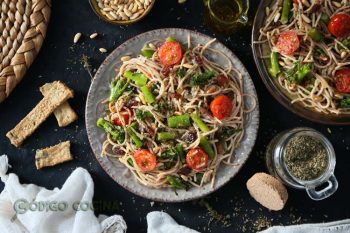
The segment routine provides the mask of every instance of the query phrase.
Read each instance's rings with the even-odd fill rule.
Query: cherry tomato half
[[[157,163],[156,158],[156,156],[147,150],[145,149],[140,149],[142,150],[138,150],[133,156],[137,165],[140,169],[141,171],[146,172],[151,171],[155,169]]]
[[[350,68],[343,68],[343,69],[336,71],[335,78],[336,88],[338,92],[346,93],[350,93]]]
[[[128,110],[124,110],[120,112],[121,117],[122,117],[124,122],[121,121],[118,117],[113,120],[113,123],[118,126],[126,125],[130,124],[130,114]]]
[[[215,97],[214,100],[213,100],[210,105],[210,109],[212,113],[216,118],[221,119],[225,118],[230,116],[233,109],[233,105],[231,99],[225,95],[222,95]]]
[[[333,35],[336,37],[344,37],[350,34],[350,16],[346,14],[341,14],[341,13],[333,16],[328,24],[328,29],[331,33]]]
[[[203,150],[198,148],[190,149],[186,156],[186,162],[188,166],[189,167],[194,170],[199,171],[200,171],[204,169],[208,166],[208,156]]]
[[[278,52],[284,55],[293,55],[294,52],[299,49],[300,45],[300,42],[297,33],[294,31],[284,31],[286,32],[282,32],[279,36],[276,45],[277,50],[278,48]]]
[[[158,54],[160,61],[164,66],[171,66],[177,64],[181,61],[183,55],[181,45],[177,42],[165,42],[159,49]]]

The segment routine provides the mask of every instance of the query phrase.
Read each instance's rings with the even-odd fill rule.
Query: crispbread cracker
[[[76,120],[77,120],[78,116],[69,104],[68,102],[64,102],[58,107],[53,112],[57,120],[59,127],[64,127],[70,124]],[[51,83],[47,83],[40,87],[40,92],[44,95],[42,96],[47,96],[53,84]]]
[[[48,94],[28,113],[26,117],[19,122],[13,129],[6,134],[6,135],[10,140],[12,144],[18,147],[22,144],[24,140],[32,134],[48,117],[55,109],[68,99],[73,97],[73,91],[61,82],[59,81],[54,81]]]
[[[66,141],[47,148],[41,149],[36,151],[35,161],[36,167],[38,170],[44,167],[53,166],[73,159],[73,157],[70,151],[70,141]]]

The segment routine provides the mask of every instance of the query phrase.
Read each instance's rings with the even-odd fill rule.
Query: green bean
[[[170,36],[166,38],[166,42],[177,42],[175,38],[171,36]]]
[[[308,32],[308,34],[312,39],[313,40],[317,42],[319,42],[323,41],[324,37],[317,29],[313,28]]]
[[[155,51],[156,50],[151,49],[148,45],[149,44],[145,44],[141,50],[141,54],[145,57],[147,58],[151,58],[153,55]]]
[[[140,73],[132,73],[131,71],[127,71],[124,73],[124,77],[125,77],[135,82],[135,84],[139,86],[143,86],[146,85],[148,79],[144,74]]]
[[[110,95],[109,100],[110,102],[114,102],[118,100],[118,99],[122,94],[124,92],[128,85],[128,82],[125,80],[118,79],[113,81],[110,86]]]
[[[215,152],[211,144],[207,139],[205,136],[201,136],[200,139],[200,146],[208,155],[210,159],[214,159],[215,155]]]
[[[183,147],[179,142],[177,145],[176,143],[175,149],[182,163],[183,162],[184,164],[185,160],[185,155],[186,157],[185,152],[185,151]]]
[[[186,183],[179,178],[179,177],[169,175],[166,177],[168,182],[169,183],[171,188],[176,192],[176,190],[181,189],[187,190],[189,188],[189,184]]]
[[[143,144],[142,140],[138,137],[134,131],[136,126],[136,123],[133,123],[127,127],[127,130],[126,128],[128,134],[133,142],[137,148],[141,148],[143,145]]]
[[[176,138],[176,133],[174,132],[161,132],[157,133],[157,140],[159,141],[172,140]]]
[[[152,104],[155,100],[155,99],[152,93],[148,87],[147,86],[143,86],[140,88],[144,96],[147,103]]]
[[[330,23],[330,18],[327,14],[323,13],[322,12],[320,20],[325,24],[328,25],[329,21]]]
[[[210,131],[210,130],[206,124],[205,124],[197,113],[193,112],[191,115],[191,117],[194,122],[202,132],[206,132]]]
[[[292,3],[291,5],[291,0],[284,0],[283,3],[282,13],[281,15],[280,22],[283,24],[287,24],[289,20],[289,15],[291,7]]]
[[[189,127],[191,125],[190,120],[190,118],[188,114],[183,114],[185,115],[173,116],[169,117],[168,120],[168,127],[173,128],[185,127]]]
[[[350,48],[350,38],[346,38],[348,39],[344,39],[341,43],[346,47]]]
[[[276,52],[271,52],[270,58],[271,62],[271,66],[269,70],[269,73],[274,77],[276,77],[278,73],[280,73],[281,72],[279,63],[278,58],[278,53]]]
[[[134,164],[132,159],[130,158],[128,158],[127,161],[133,168],[134,166]]]

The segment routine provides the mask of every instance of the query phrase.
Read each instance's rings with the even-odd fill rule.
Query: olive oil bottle
[[[233,33],[235,28],[238,26],[246,24],[248,21],[247,15],[249,7],[249,0],[203,0],[205,5],[204,16],[204,21],[213,31],[224,34],[228,34]]]

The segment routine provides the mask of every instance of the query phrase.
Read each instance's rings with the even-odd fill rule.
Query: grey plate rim
[[[249,83],[251,93],[255,96],[256,107],[252,112],[245,114],[252,118],[250,125],[254,134],[250,135],[252,139],[250,142],[249,146],[245,151],[245,156],[233,174],[229,176],[224,176],[225,180],[213,188],[203,188],[211,184],[208,184],[199,191],[199,194],[191,195],[191,190],[181,192],[181,196],[175,195],[171,189],[168,189],[167,192],[172,192],[172,196],[167,198],[155,195],[151,196],[146,192],[150,190],[155,191],[161,191],[144,186],[144,192],[134,190],[121,183],[118,178],[111,171],[113,164],[105,157],[101,157],[95,146],[95,138],[92,137],[93,131],[98,128],[95,123],[91,122],[90,113],[91,107],[94,102],[92,95],[93,90],[97,87],[97,80],[102,78],[101,74],[108,63],[109,63],[122,52],[124,48],[134,40],[140,39],[140,38],[159,33],[171,34],[171,32],[185,32],[190,34],[199,38],[204,38],[207,42],[213,38],[197,31],[179,28],[162,28],[145,32],[132,37],[121,44],[110,53],[102,63],[95,74],[90,86],[87,97],[85,111],[85,122],[88,139],[92,150],[97,160],[105,172],[117,183],[125,189],[141,197],[152,200],[162,202],[181,202],[188,201],[200,198],[210,194],[227,184],[240,170],[244,165],[248,159],[250,154],[252,151],[255,144],[258,133],[259,123],[259,104],[257,92],[253,82],[246,68],[233,52],[220,42],[218,40],[214,43],[226,50],[234,66],[240,66],[243,77],[248,79],[245,81]],[[235,151],[241,148],[243,143],[244,138],[241,144]],[[105,164],[107,159],[110,164]],[[135,179],[134,182],[138,182]],[[245,132],[244,139],[246,136]],[[220,177],[215,178],[219,179]]]

